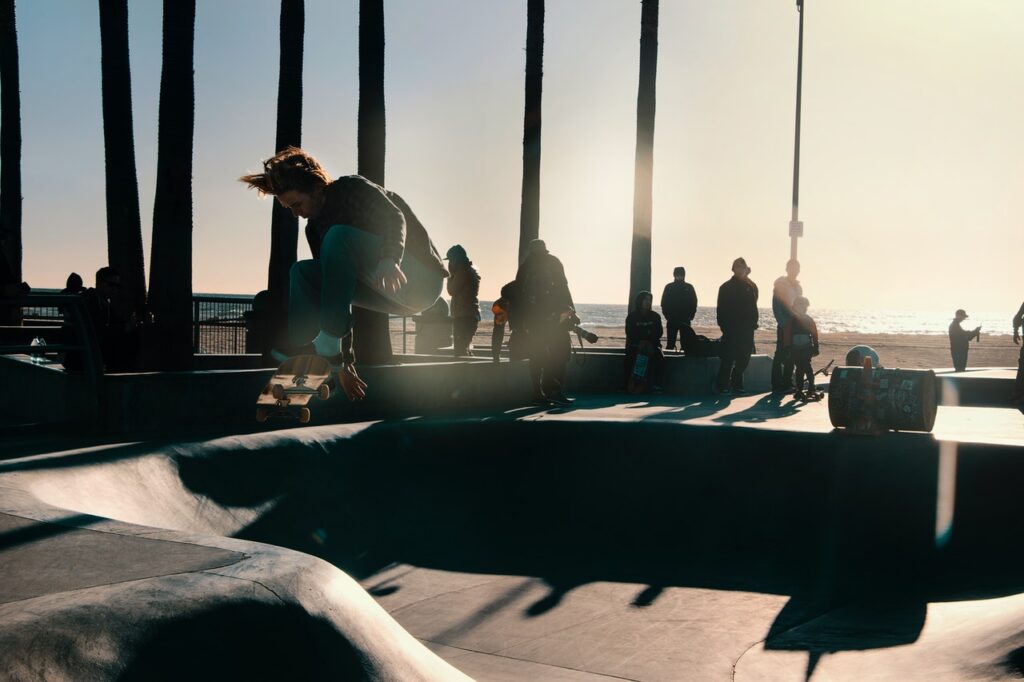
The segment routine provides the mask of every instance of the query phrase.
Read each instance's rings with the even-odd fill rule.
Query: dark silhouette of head
[[[81,291],[84,287],[84,283],[82,277],[77,272],[73,272],[68,275],[65,288],[71,291]]]
[[[747,277],[752,271],[742,256],[733,261],[732,270],[735,276],[741,278]]]
[[[119,272],[114,268],[110,266],[105,266],[96,271],[95,276],[95,288],[98,294],[105,299],[109,300],[117,295],[121,287],[121,277]]]
[[[449,248],[446,254],[446,258],[452,266],[457,266],[464,265],[470,262],[466,251],[463,246],[457,244]]]
[[[682,266],[676,266],[673,271],[673,277],[678,281],[685,281],[686,272],[685,268]]]
[[[647,291],[640,291],[635,298],[635,309],[638,311],[647,312],[652,309],[653,301],[653,296],[651,292]]]

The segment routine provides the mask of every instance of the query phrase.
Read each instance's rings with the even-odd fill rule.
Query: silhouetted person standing
[[[721,360],[716,387],[718,391],[724,393],[731,389],[735,393],[740,394],[744,392],[743,383],[743,375],[753,352],[754,332],[758,325],[758,312],[757,308],[758,288],[749,278],[751,271],[744,258],[737,258],[732,265],[733,277],[720,286],[717,303],[717,322],[723,333],[720,352]]]
[[[819,339],[816,323],[808,313],[809,300],[799,295],[793,302],[790,315],[785,324],[783,331],[783,345],[787,352],[787,356],[793,364],[795,372],[795,390],[794,395],[798,400],[809,399],[816,399],[817,393],[811,359],[819,354]],[[806,393],[803,391],[806,384]]]
[[[961,325],[968,316],[964,310],[958,309],[953,320],[949,326],[948,331],[952,359],[955,371],[962,372],[966,370],[969,348],[969,341],[980,339],[980,326],[970,331],[964,330]]]
[[[472,342],[480,321],[479,299],[478,299],[480,276],[461,245],[454,245],[448,250],[446,257],[448,261],[450,277],[447,284],[447,290],[451,298],[451,307],[454,356],[472,356]]]
[[[1018,361],[1018,369],[1015,382],[1014,399],[1019,404],[1024,405],[1024,346],[1022,346]],[[1021,340],[1020,335],[1021,327],[1024,326],[1024,303],[1023,303],[1013,319],[1013,340],[1015,344],[1020,344]]]
[[[777,325],[777,342],[772,367],[772,390],[776,392],[785,392],[790,390],[793,382],[794,360],[788,355],[786,346],[783,340],[783,331],[787,323],[793,317],[795,300],[803,295],[802,287],[797,278],[800,272],[800,263],[795,260],[789,260],[786,266],[787,274],[775,280],[773,288],[772,309]]]
[[[513,314],[524,335],[526,355],[529,359],[535,402],[568,405],[573,401],[564,395],[564,382],[571,349],[569,327],[576,319],[574,305],[561,262],[548,251],[544,242],[538,239],[530,242],[526,258],[520,266],[516,276]]]
[[[664,314],[667,333],[666,348],[670,350],[675,350],[677,336],[683,326],[690,327],[698,306],[697,297],[694,287],[685,281],[685,267],[679,266],[673,269],[674,280],[665,286],[661,300],[662,313]],[[682,338],[679,343],[682,347]]]

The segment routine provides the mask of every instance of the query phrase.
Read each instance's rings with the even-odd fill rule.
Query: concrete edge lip
[[[468,679],[406,632],[348,575],[325,561],[296,551],[257,542],[152,528],[69,511],[43,503],[27,491],[0,484],[0,555],[4,555],[0,611],[0,677],[7,679],[35,678],[40,670],[65,679],[114,679],[140,666],[152,672],[171,662],[161,643],[178,635],[188,641],[205,628],[237,631],[219,652],[208,652],[210,658],[246,657],[248,649],[282,627],[295,632],[296,653],[283,646],[261,656],[294,665],[310,674],[377,679],[463,680]],[[193,668],[179,668],[179,673],[203,675],[210,662],[198,654]],[[304,661],[288,661],[291,656],[304,656]]]

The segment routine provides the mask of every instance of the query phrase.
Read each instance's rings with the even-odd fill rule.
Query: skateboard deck
[[[257,421],[263,422],[270,416],[297,417],[301,423],[308,423],[310,416],[309,402],[314,396],[324,401],[330,397],[330,388],[326,382],[331,378],[333,367],[326,358],[313,355],[301,355],[290,358],[281,364],[259,395],[257,402]]]
[[[641,350],[637,354],[631,371],[627,381],[627,391],[631,394],[638,394],[647,392],[649,386],[648,371],[650,363],[650,355],[645,351]]]

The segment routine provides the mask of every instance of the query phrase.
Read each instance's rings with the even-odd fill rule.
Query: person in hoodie
[[[720,353],[721,361],[716,386],[717,392],[724,393],[730,390],[736,394],[744,394],[743,374],[750,361],[754,346],[754,333],[758,326],[759,315],[757,307],[758,287],[750,278],[751,269],[743,257],[735,259],[732,265],[733,277],[720,286],[717,303],[717,320],[722,333]]]
[[[677,333],[680,337],[680,347],[684,345],[683,341],[693,330],[683,328],[689,328],[696,313],[698,304],[697,296],[694,287],[685,281],[686,272],[684,267],[679,266],[673,269],[673,281],[667,284],[664,288],[661,300],[661,306],[665,319],[667,334],[666,350],[675,350]]]
[[[661,348],[661,340],[663,333],[662,317],[653,310],[653,295],[647,291],[641,291],[636,297],[633,311],[629,313],[626,319],[626,344],[625,377],[627,382],[637,357],[641,353],[645,353],[649,356],[648,383],[655,392],[660,392],[661,388],[664,358]]]
[[[450,275],[447,285],[447,291],[451,299],[451,308],[454,356],[459,357],[473,355],[471,346],[481,318],[478,300],[480,276],[462,245],[454,245],[447,252],[448,267]]]
[[[298,354],[318,354],[340,365],[339,382],[349,400],[365,398],[366,383],[357,374],[352,346],[352,305],[379,312],[413,316],[431,307],[439,299],[448,273],[424,226],[401,196],[355,174],[333,180],[317,159],[298,147],[287,147],[263,163],[263,173],[247,174],[238,179],[262,195],[271,195],[297,217],[308,219],[304,230],[313,258],[293,263],[289,275],[288,331],[290,347],[273,349],[271,354],[279,361]]]

